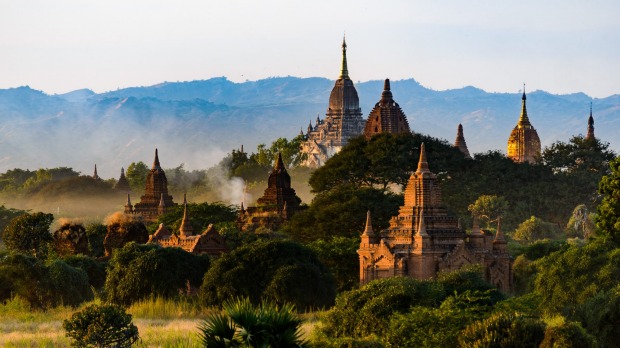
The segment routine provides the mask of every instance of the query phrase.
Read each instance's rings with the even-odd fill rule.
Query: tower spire
[[[94,167],[94,171],[93,178],[97,180],[101,178],[98,175],[97,170],[97,166],[95,163]]]
[[[347,62],[346,53],[347,46],[346,43],[346,39],[344,35],[343,37],[342,50],[342,64],[341,73],[339,78],[342,79],[349,79],[348,72]]]
[[[420,149],[420,154],[418,166],[416,173],[430,173],[430,171],[428,167],[428,163],[427,161],[425,147],[424,143],[422,143]]]
[[[179,230],[181,236],[192,236],[194,231],[190,221],[187,206],[187,202],[184,195],[184,212],[182,222],[180,227]]]
[[[156,147],[155,152],[155,156],[153,164],[152,169],[161,169],[161,167],[158,156],[158,150]]]
[[[274,169],[275,170],[280,170],[285,169],[285,167],[282,158],[281,154],[279,151],[278,156]]]
[[[519,128],[531,128],[531,124],[528,117],[527,112],[526,105],[526,101],[525,82],[523,86],[522,103],[522,108],[520,117],[518,123]]]
[[[505,243],[506,241],[502,231],[501,230],[501,218],[498,218],[497,225],[497,229],[495,237],[493,242],[496,243]]]
[[[454,147],[458,148],[465,156],[467,158],[471,158],[470,154],[468,150],[466,142],[464,137],[463,128],[462,124],[459,124],[457,128],[457,135],[455,140]]]
[[[588,121],[588,128],[586,138],[586,140],[593,139],[594,139],[594,122],[592,114],[592,102],[590,102],[590,113]]]
[[[372,228],[371,215],[371,213],[369,209],[367,212],[367,216],[365,228],[363,234],[369,236],[374,235],[374,232]]]
[[[420,236],[428,236],[428,232],[427,234],[424,218],[424,209],[423,205],[420,209],[419,217],[418,234]]]

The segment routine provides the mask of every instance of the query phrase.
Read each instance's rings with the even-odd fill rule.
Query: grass
[[[201,347],[197,328],[200,322],[215,309],[203,308],[194,300],[190,298],[183,298],[179,300],[168,300],[161,298],[153,298],[138,302],[129,307],[127,312],[132,314],[134,323],[138,328],[141,340],[136,346],[141,347]],[[62,321],[71,317],[74,312],[78,311],[91,304],[101,302],[96,300],[75,308],[61,306],[44,311],[32,311],[26,302],[18,298],[14,298],[4,304],[0,304],[0,347],[15,348],[27,347],[31,348],[44,347],[70,347],[71,341],[65,337],[62,325]],[[314,312],[301,315],[305,320],[302,329],[305,339],[309,339],[311,333],[321,316]]]

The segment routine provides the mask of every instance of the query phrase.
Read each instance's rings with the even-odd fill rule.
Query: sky
[[[526,0],[521,1],[473,0],[402,1],[286,0],[265,1],[247,0],[105,0],[0,0],[0,89],[27,85],[50,94],[58,94],[88,87],[98,93],[127,87],[153,85],[166,81],[190,81],[224,76],[235,82],[281,76],[338,78],[342,38],[345,33],[348,46],[349,74],[354,81],[415,79],[425,86],[437,90],[475,86],[489,92],[518,92],[526,82],[528,90],[543,90],[556,94],[583,92],[595,98],[601,98],[620,93],[620,1]]]

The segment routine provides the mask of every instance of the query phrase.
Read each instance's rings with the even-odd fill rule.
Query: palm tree
[[[199,327],[201,339],[205,347],[250,347],[263,348],[272,347],[293,348],[302,347],[307,344],[303,339],[300,327],[303,321],[296,315],[294,306],[287,304],[279,306],[271,302],[264,302],[256,307],[251,304],[248,298],[226,301],[223,305],[224,313],[215,313],[206,318]]]

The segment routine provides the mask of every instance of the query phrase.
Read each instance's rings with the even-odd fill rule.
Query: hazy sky
[[[620,92],[620,0],[584,1],[540,1],[415,0],[392,1],[289,0],[267,1],[245,0],[174,0],[0,0],[0,89],[25,85],[50,93],[62,93],[81,88],[90,88],[98,92],[131,86],[150,85],[165,81],[183,81],[225,76],[237,82],[275,76],[326,77],[334,80],[339,74],[341,36],[346,32],[350,75],[355,81],[414,78],[427,87],[440,90],[472,85],[493,92],[517,92],[525,81],[528,90],[540,89],[559,94],[582,91],[594,97],[605,97]]]

